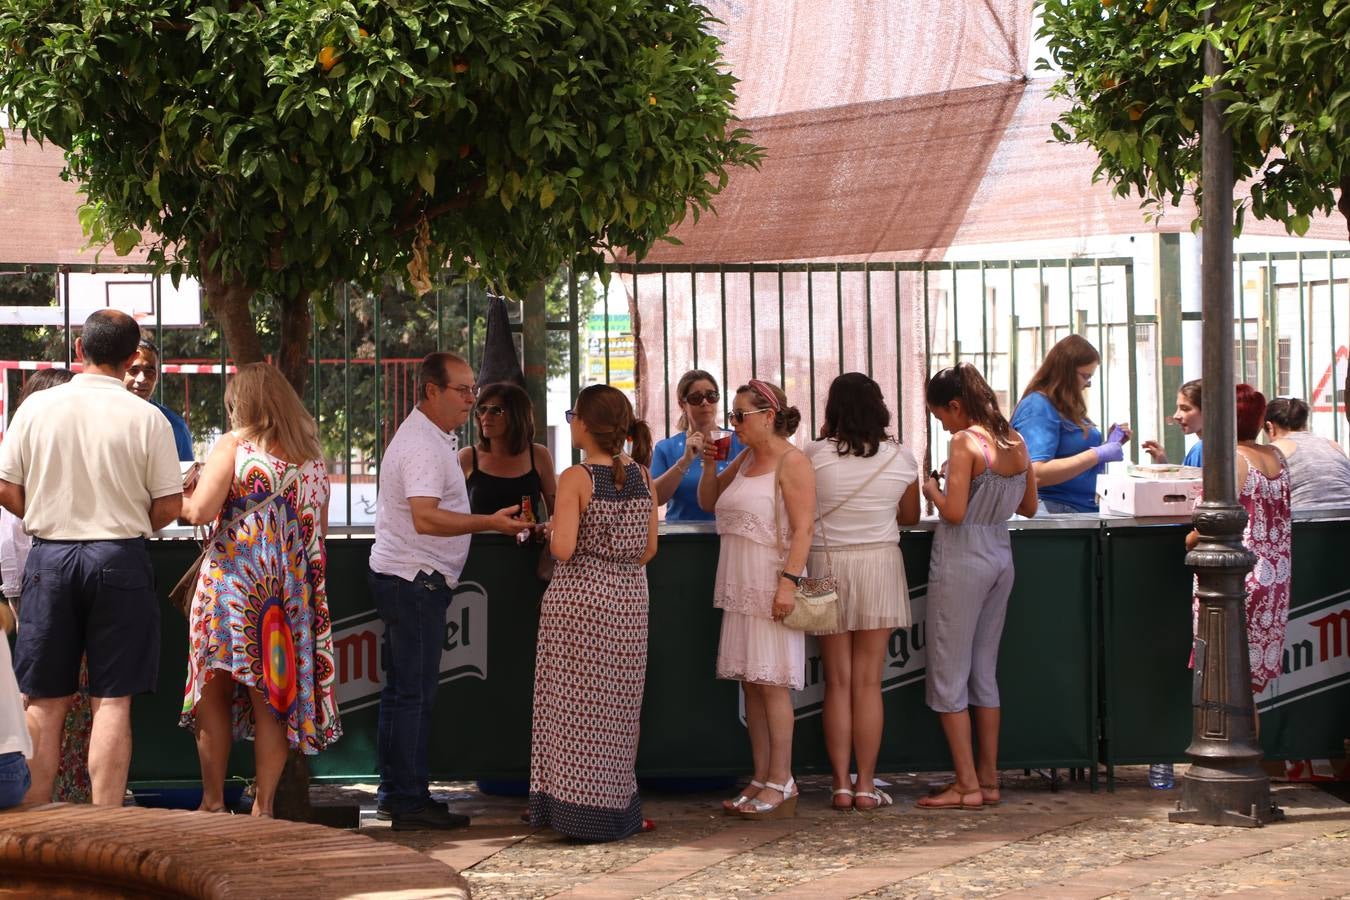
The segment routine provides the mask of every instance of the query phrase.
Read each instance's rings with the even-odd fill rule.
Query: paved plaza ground
[[[437,785],[454,810],[474,816],[472,828],[456,832],[395,832],[374,818],[373,795],[366,786],[323,791],[359,799],[363,808],[362,834],[418,850],[463,872],[476,898],[732,898],[770,896],[784,898],[1071,897],[1296,897],[1302,899],[1350,897],[1350,805],[1330,792],[1306,785],[1276,784],[1274,794],[1287,813],[1285,822],[1258,829],[1173,825],[1165,817],[1182,792],[1150,790],[1144,767],[1117,768],[1116,790],[1091,792],[1086,782],[1065,782],[1053,793],[1042,776],[1005,771],[1002,806],[975,812],[918,810],[913,803],[939,775],[888,775],[896,806],[873,813],[837,813],[828,808],[828,778],[807,778],[796,818],[755,823],[721,815],[719,795],[644,793],[645,814],[657,822],[657,831],[607,845],[582,844],[522,824],[523,799],[485,796],[468,783]]]

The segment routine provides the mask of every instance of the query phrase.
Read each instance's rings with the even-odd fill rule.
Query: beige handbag
[[[839,630],[839,617],[837,583],[833,573],[826,528],[821,528],[827,574],[818,578],[804,577],[794,592],[795,607],[783,621],[783,625],[797,630],[820,633],[834,632]],[[889,462],[880,466],[846,497],[824,514],[818,513],[816,521],[821,522],[829,515],[841,508],[866,488],[880,474],[894,463],[896,456]],[[781,457],[775,475],[775,532],[779,545],[779,552],[783,553],[778,509],[780,492],[778,479],[784,461]]]
[[[837,586],[832,570],[832,564],[826,542],[827,573],[819,578],[803,577],[794,589],[794,608],[783,620],[782,624],[792,629],[807,632],[832,632],[838,629],[839,616]],[[775,472],[774,497],[775,536],[780,554],[786,555],[782,544],[779,507],[781,495],[780,482],[781,471],[786,453],[780,459]]]

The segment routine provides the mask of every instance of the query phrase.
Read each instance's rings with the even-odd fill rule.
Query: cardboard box
[[[1138,517],[1157,516],[1188,516],[1202,497],[1202,481],[1198,479],[1168,479],[1138,478],[1123,474],[1107,473],[1098,476],[1096,489],[1101,511]]]

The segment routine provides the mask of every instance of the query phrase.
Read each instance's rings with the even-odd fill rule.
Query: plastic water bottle
[[[1156,763],[1149,766],[1149,784],[1151,788],[1163,790],[1173,789],[1175,783],[1174,778],[1174,766],[1170,763]]]

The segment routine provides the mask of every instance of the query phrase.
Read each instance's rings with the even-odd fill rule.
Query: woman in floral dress
[[[613,841],[655,827],[643,817],[634,773],[647,658],[648,592],[645,564],[656,554],[657,518],[648,470],[652,444],[648,426],[635,418],[629,400],[612,386],[596,385],[583,390],[567,414],[574,446],[585,453],[586,464],[569,467],[559,479],[556,509],[548,527],[557,569],[542,602],[536,664],[528,818],[533,826],[547,826],[580,841]],[[626,441],[631,440],[632,457],[622,453]]]
[[[1236,415],[1238,500],[1248,515],[1242,544],[1257,557],[1253,568],[1246,574],[1246,620],[1252,693],[1260,693],[1280,673],[1290,602],[1292,561],[1291,486],[1285,457],[1277,447],[1256,443],[1264,422],[1265,396],[1245,383],[1236,385]],[[1199,536],[1194,530],[1187,538],[1188,548],[1194,546]],[[1193,608],[1198,616],[1198,599]]]
[[[255,745],[256,795],[252,814],[270,818],[276,788],[290,748],[314,755],[340,736],[330,618],[326,597],[324,542],[329,486],[314,421],[280,371],[267,363],[243,365],[225,390],[232,430],[217,443],[183,506],[183,516],[196,525],[215,521],[189,616],[189,669],[180,724],[194,730],[202,769],[204,811],[222,811],[224,779],[232,740],[251,739]]]

